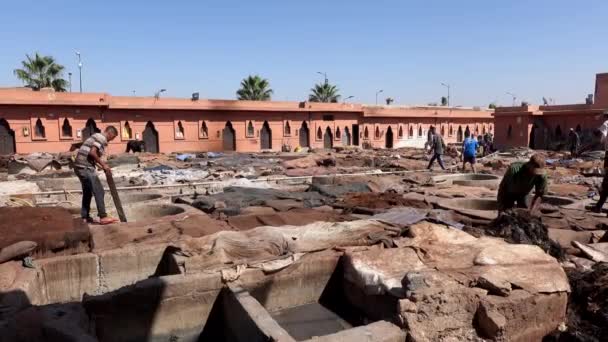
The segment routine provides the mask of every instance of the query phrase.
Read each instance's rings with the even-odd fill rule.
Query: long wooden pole
[[[127,222],[126,216],[125,215],[123,209],[114,180],[112,174],[108,172],[107,174],[106,172],[106,178],[109,188],[112,197],[120,220],[122,222]]]

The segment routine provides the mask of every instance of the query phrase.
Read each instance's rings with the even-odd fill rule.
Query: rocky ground
[[[369,150],[341,149],[308,153],[121,155],[110,158],[118,187],[139,187],[137,192],[155,196],[133,196],[134,190],[121,190],[127,211],[137,221],[106,226],[80,227],[73,219],[78,212],[80,195],[63,190],[77,190],[81,186],[72,175],[64,156],[39,155],[1,163],[6,166],[6,181],[0,183],[0,197],[7,208],[0,208],[0,254],[6,262],[0,265],[0,293],[22,288],[28,269],[20,264],[25,256],[34,256],[34,270],[58,256],[102,255],[124,250],[157,249],[159,259],[171,255],[181,273],[219,272],[227,284],[239,278],[244,269],[287,270],[304,255],[333,249],[347,257],[347,296],[370,320],[382,318],[399,326],[415,340],[451,340],[465,336],[470,340],[550,340],[607,341],[606,306],[608,247],[604,233],[608,225],[606,214],[592,214],[586,210],[597,198],[602,156],[592,154],[573,160],[565,153],[545,151],[551,183],[549,191],[555,200],[545,202],[536,216],[520,210],[498,215],[492,205],[501,176],[512,161],[528,159],[532,152],[524,149],[494,154],[480,159],[478,173],[499,176],[485,180],[459,181],[452,177],[459,166],[458,158],[446,157],[448,172],[426,172],[428,156],[421,149]],[[357,301],[362,295],[397,303],[400,309],[375,312],[369,304]],[[12,319],[2,313],[2,305],[15,306],[0,294],[0,332]],[[159,264],[144,277],[130,280],[120,286],[132,284],[162,271]],[[96,284],[96,294],[120,289]],[[40,304],[54,304],[47,293]],[[52,194],[30,195],[42,191],[58,191]],[[541,312],[550,308],[552,315]]]

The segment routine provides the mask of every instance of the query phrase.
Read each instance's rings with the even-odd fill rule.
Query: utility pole
[[[78,60],[79,76],[79,89],[81,94],[82,92],[82,68],[81,53],[78,51],[76,51],[76,55],[78,56]]]
[[[328,83],[328,79],[327,74],[326,72],[316,72],[319,74],[324,76],[324,81],[326,85]]]
[[[516,102],[517,96],[514,94],[510,92],[506,92],[506,94],[511,96],[512,98],[512,106],[514,107],[516,106]]]
[[[383,92],[382,88],[381,90],[378,90],[375,95],[375,105],[378,105],[378,95]]]
[[[441,83],[441,85],[445,86],[447,89],[447,105],[449,108],[450,104],[450,90],[451,86],[450,85],[445,83]]]

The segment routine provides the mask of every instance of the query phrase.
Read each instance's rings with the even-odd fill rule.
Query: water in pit
[[[352,328],[350,324],[341,318],[335,313],[318,303],[313,303],[293,307],[270,313],[280,326],[286,330],[292,337],[298,341],[306,340],[316,336],[322,336],[335,333],[344,330]]]

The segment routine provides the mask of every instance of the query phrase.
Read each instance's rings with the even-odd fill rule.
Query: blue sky
[[[543,96],[554,98],[557,103],[582,103],[586,94],[593,93],[595,72],[608,72],[608,1],[529,1],[404,1],[288,1],[126,1],[45,1],[3,0],[0,15],[0,86],[20,85],[12,72],[27,53],[38,52],[51,55],[73,72],[73,91],[78,89],[76,48],[83,53],[83,84],[85,91],[102,91],[117,95],[152,95],[157,88],[167,88],[167,96],[188,96],[197,90],[203,98],[234,98],[241,79],[249,74],[259,74],[270,80],[275,100],[304,100],[314,83],[323,80],[317,71],[327,72],[330,82],[337,84],[343,96],[354,96],[354,102],[373,103],[377,89],[384,89],[381,98],[392,96],[397,104],[424,104],[438,101],[446,91],[441,82],[452,84],[452,105],[483,105],[495,101],[504,105],[512,103],[507,91],[517,94],[519,99],[538,104]]]

